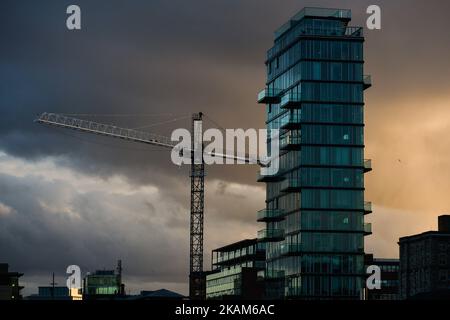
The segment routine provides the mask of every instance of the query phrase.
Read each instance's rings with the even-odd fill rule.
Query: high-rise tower
[[[266,263],[267,296],[274,298],[326,299],[359,299],[364,285],[364,236],[371,233],[371,225],[364,222],[364,215],[371,212],[370,203],[364,201],[364,173],[371,170],[370,161],[364,159],[364,146],[363,91],[370,86],[370,78],[363,75],[363,28],[347,26],[351,19],[351,11],[339,9],[305,8],[275,32],[274,46],[267,52],[267,86],[258,96],[258,102],[266,104],[267,129],[280,129],[280,170],[277,176],[260,177],[259,181],[267,183],[266,208],[258,213],[258,221],[266,223],[266,228],[258,233],[259,240],[267,242]]]

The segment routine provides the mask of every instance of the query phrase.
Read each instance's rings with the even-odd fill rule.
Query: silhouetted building
[[[125,293],[124,285],[122,283],[122,270],[121,261],[119,261],[118,266],[116,270],[98,270],[91,274],[86,275],[83,281],[83,299],[112,299],[118,297],[123,297]]]
[[[24,299],[31,300],[72,300],[72,297],[70,295],[69,289],[65,286],[42,286],[38,287],[38,294],[34,294],[27,297]]]
[[[438,231],[430,231],[415,235],[399,238],[400,253],[400,296],[402,299],[417,298],[450,298],[450,215],[443,215],[438,217]]]
[[[127,296],[127,300],[179,300],[186,299],[186,297],[178,293],[165,289],[158,289],[160,290],[149,291],[147,290],[141,291],[139,295],[133,295]]]
[[[258,94],[258,102],[265,105],[267,130],[279,129],[280,168],[276,176],[260,176],[259,181],[267,183],[266,207],[258,215],[258,221],[265,221],[265,229],[258,231],[258,239],[267,242],[266,253],[266,264],[267,294],[269,298],[304,299],[360,299],[364,288],[364,236],[371,234],[371,224],[364,222],[364,216],[372,211],[370,202],[364,202],[364,173],[371,171],[371,161],[364,158],[364,90],[371,86],[370,76],[364,76],[363,27],[349,26],[352,11],[343,9],[304,8],[275,32],[274,46],[268,50],[266,62],[267,77],[265,89]],[[271,143],[268,139],[268,151]]]
[[[372,254],[366,254],[365,259],[366,268],[372,265],[380,266],[381,272],[381,289],[366,290],[366,300],[399,300],[399,259],[374,258]]]
[[[257,242],[257,239],[247,239],[216,249],[212,251],[212,273],[206,276],[206,295],[207,299],[259,299],[263,298],[264,290],[264,283],[262,278],[258,280],[258,272],[264,272],[265,258],[264,243]]]
[[[5,263],[0,263],[0,300],[18,300],[22,299],[21,293],[20,291],[24,288],[19,283],[19,279],[24,273],[12,272],[9,271],[9,265]]]

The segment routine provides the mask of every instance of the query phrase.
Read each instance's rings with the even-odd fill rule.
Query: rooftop
[[[399,244],[401,242],[413,240],[419,240],[425,237],[450,237],[450,215],[440,215],[438,218],[438,231],[429,231],[414,235],[401,237],[399,240]]]
[[[115,271],[113,270],[96,270],[95,272],[90,275],[95,276],[102,276],[111,275],[115,275]]]
[[[244,248],[257,243],[257,239],[256,238],[254,239],[247,239],[236,242],[219,248],[212,250],[215,252],[226,252],[233,251],[240,248]]]
[[[434,231],[428,231],[423,233],[407,236],[402,237],[399,239],[399,243],[402,242],[414,240],[419,240],[423,238],[430,237],[446,237],[450,238],[450,232]]]
[[[347,9],[324,8],[312,7],[306,7],[301,10],[288,21],[275,31],[275,40],[291,28],[296,22],[301,20],[306,17],[327,18],[340,19],[338,20],[351,21],[351,10]]]
[[[5,263],[0,263],[0,274],[3,276],[18,277],[24,276],[23,275],[23,273],[9,271],[9,264]]]

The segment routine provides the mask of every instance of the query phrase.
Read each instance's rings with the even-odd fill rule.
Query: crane
[[[191,149],[186,150],[180,150],[185,158],[184,151],[190,153],[191,166],[190,175],[191,188],[190,201],[190,255],[189,278],[189,295],[191,299],[204,299],[206,292],[206,285],[205,274],[203,270],[203,254],[204,190],[205,164],[203,158],[199,161],[195,161],[194,156],[195,145],[196,141],[200,141],[201,154],[203,154],[203,146],[202,137],[198,137],[201,139],[191,139]],[[176,143],[169,138],[164,136],[142,131],[115,126],[72,117],[61,114],[44,112],[35,119],[37,123],[69,129],[94,134],[162,147],[169,149],[176,148]],[[207,154],[217,157],[239,160],[263,166],[267,166],[270,160],[260,160],[257,156],[247,155],[238,155],[223,153],[211,152],[207,152]],[[192,114],[192,124],[191,131],[193,136],[196,126],[201,125],[203,114],[200,112]]]

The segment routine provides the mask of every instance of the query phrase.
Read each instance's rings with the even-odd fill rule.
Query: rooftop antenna
[[[122,283],[122,260],[120,259],[119,258],[117,266],[117,270],[119,286],[119,295],[123,295],[125,294],[124,285]]]
[[[54,298],[55,285],[57,285],[57,283],[55,281],[55,275],[53,271],[52,276],[52,282],[49,284],[52,286],[51,289],[51,297],[53,301]]]

